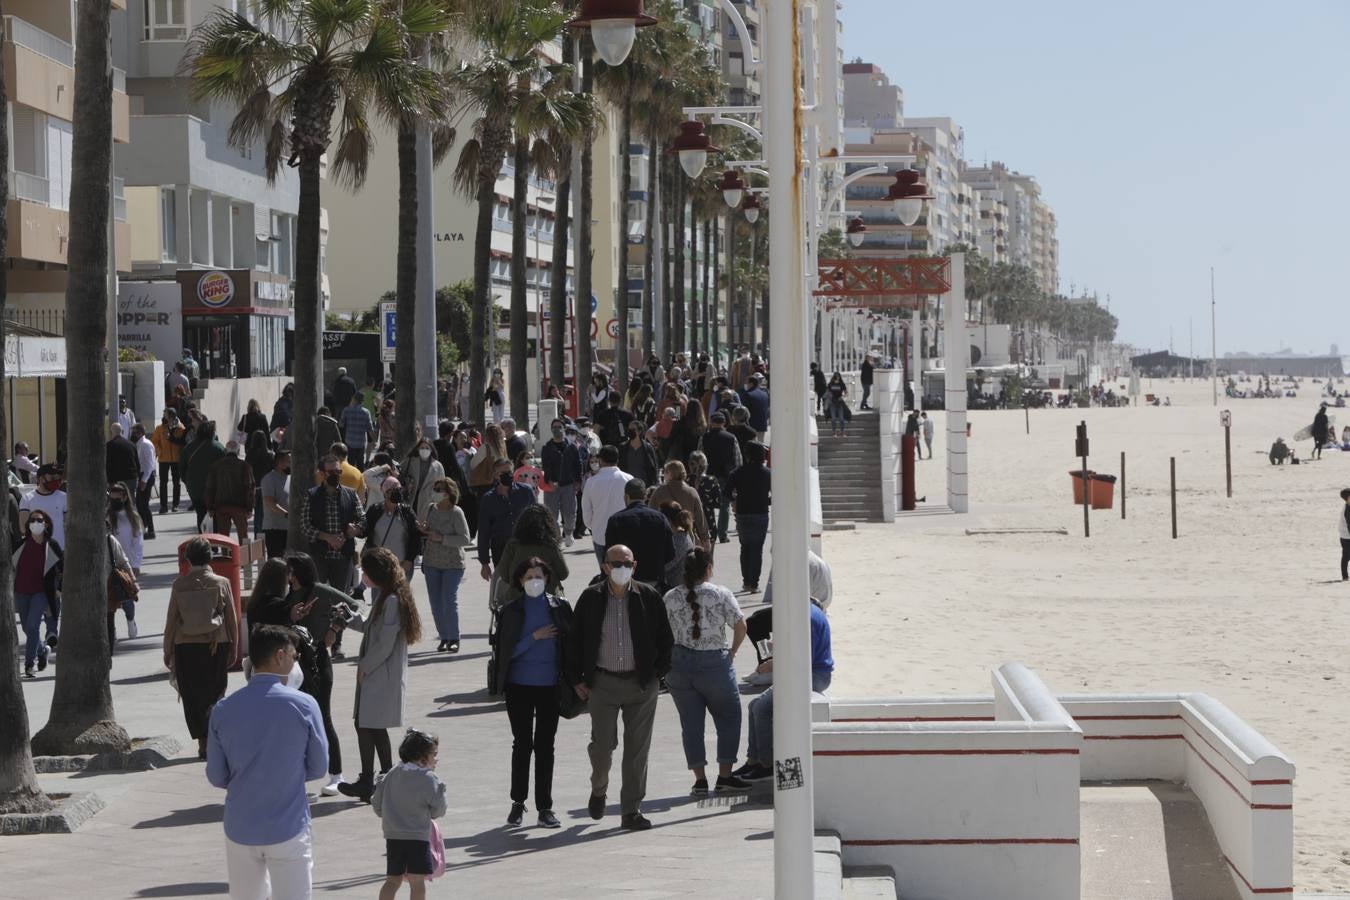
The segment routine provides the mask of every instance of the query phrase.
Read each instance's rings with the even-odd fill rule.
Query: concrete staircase
[[[855,411],[844,438],[830,437],[830,423],[828,418],[817,418],[819,436],[818,461],[823,521],[826,525],[843,522],[882,521],[879,431],[879,416],[873,411]]]
[[[842,863],[841,837],[835,832],[817,831],[814,843],[815,897],[819,900],[898,900],[893,874],[889,868],[865,867],[855,870],[845,868]]]

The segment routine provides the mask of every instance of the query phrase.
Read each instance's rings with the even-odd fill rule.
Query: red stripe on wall
[[[1255,888],[1251,883],[1225,854],[1223,858],[1232,870],[1235,875],[1240,879],[1249,891],[1256,894],[1292,894],[1294,890],[1293,886],[1288,887],[1266,888]]]
[[[921,755],[952,756],[979,755],[1079,755],[1079,749],[1063,748],[1065,749],[1036,749],[1018,750],[1012,749],[1002,750],[998,749],[978,750],[952,749],[920,750],[816,750],[812,752],[814,757],[831,756],[898,756]]]
[[[1184,740],[1184,736],[1180,734],[1140,734],[1138,735],[1084,735],[1084,740],[1105,740],[1116,741],[1120,740],[1141,741],[1172,740]]]
[[[850,723],[908,722],[972,722],[995,721],[994,717],[924,716],[916,716],[914,717],[867,717],[845,718],[832,718],[831,722]]]
[[[1077,721],[1143,721],[1166,720],[1180,720],[1182,716],[1174,714],[1159,714],[1155,715],[1126,715],[1092,716],[1072,716]]]
[[[875,846],[957,846],[980,845],[1079,845],[1079,840],[1075,838],[948,838],[946,839],[848,839],[840,841],[843,845],[864,847]]]

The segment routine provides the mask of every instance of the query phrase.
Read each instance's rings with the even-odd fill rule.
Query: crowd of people
[[[613,755],[620,751],[619,814],[623,829],[649,829],[642,807],[659,694],[668,691],[677,711],[692,795],[744,790],[770,774],[772,699],[755,698],[745,716],[734,662],[749,633],[736,593],[718,581],[717,547],[737,532],[739,578],[741,596],[759,593],[770,507],[768,370],[745,348],[725,373],[703,358],[650,359],[622,393],[602,374],[590,384],[592,416],[560,417],[529,432],[504,415],[495,422],[441,420],[435,438],[420,435],[406,454],[393,449],[393,398],[371,383],[364,392],[341,370],[320,413],[315,437],[322,454],[296,509],[290,508],[292,387],[287,385],[269,418],[253,400],[224,442],[178,380],[190,378],[186,365],[174,367],[169,402],[151,433],[127,409],[108,440],[109,645],[117,646],[116,612],[123,611],[129,638],[138,635],[135,611],[146,541],[155,539],[152,503],[158,478],[159,517],[191,507],[198,532],[181,550],[186,570],[173,581],[164,628],[162,656],[210,782],[227,790],[225,828],[231,889],[254,896],[308,897],[312,851],[304,781],[325,779],[319,794],[369,802],[383,821],[389,875],[379,895],[392,897],[405,882],[420,897],[437,864],[433,822],[446,811],[445,785],[436,776],[436,736],[410,729],[396,749],[390,733],[406,728],[409,655],[423,641],[424,623],[412,586],[420,565],[430,617],[425,652],[455,654],[461,647],[459,591],[471,553],[488,585],[493,666],[488,692],[504,696],[512,743],[506,823],[522,825],[532,796],[539,827],[560,828],[553,792],[554,742],[561,719],[590,718],[588,813],[595,820],[606,815]],[[61,467],[34,464],[35,489],[24,497],[13,561],[26,675],[47,665],[58,643],[65,504]],[[236,602],[230,582],[213,570],[210,532],[262,539],[267,554],[249,595]],[[351,732],[333,721],[333,691],[342,678],[343,636],[349,631],[354,704]],[[573,604],[563,586],[579,564],[567,548],[589,536],[599,570]],[[823,689],[833,668],[827,623],[819,605],[812,610],[814,684]],[[707,712],[716,730],[716,774],[711,776],[703,740]],[[228,672],[242,657],[248,684],[227,698]],[[299,517],[304,549],[286,548],[291,515]],[[342,737],[356,740],[357,764],[342,760]]]

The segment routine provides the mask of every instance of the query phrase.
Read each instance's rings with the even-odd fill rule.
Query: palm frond
[[[337,142],[337,148],[333,156],[333,176],[335,181],[356,190],[362,187],[367,176],[374,139],[364,113],[364,96],[349,94],[343,106],[341,124]]]
[[[456,128],[446,123],[442,122],[435,125],[431,130],[433,166],[439,166],[446,158],[454,146],[457,136]]]
[[[458,191],[470,197],[475,196],[478,188],[481,145],[476,137],[466,142],[459,155],[452,178],[452,182]]]

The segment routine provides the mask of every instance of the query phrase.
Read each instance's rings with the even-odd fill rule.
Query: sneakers
[[[523,803],[515,802],[512,805],[506,821],[509,826],[521,826],[526,808]]]
[[[342,782],[341,774],[335,774],[330,777],[329,782],[324,785],[320,790],[321,796],[339,796],[339,786]]]
[[[460,641],[449,641],[446,646],[446,651],[450,653],[458,653],[460,649]]]
[[[771,672],[753,672],[745,676],[744,680],[747,684],[754,685],[771,685],[773,682],[773,677]]]
[[[564,535],[564,546],[570,548],[574,543],[574,537],[570,534]]]
[[[24,678],[28,679],[32,679],[36,678],[33,666],[29,665],[25,666],[24,673]]]
[[[748,764],[733,772],[733,776],[739,780],[745,782],[753,782],[768,779],[773,776],[773,772],[770,768],[757,764],[746,763]]]
[[[543,828],[556,829],[561,827],[561,823],[555,814],[550,810],[540,810],[538,814],[538,825]]]
[[[45,670],[48,664],[48,649],[44,646],[40,646],[37,661],[37,668],[39,672]]]
[[[605,803],[606,799],[605,795],[593,795],[589,798],[588,805],[588,813],[593,820],[598,820],[603,817],[605,809]]]
[[[743,791],[748,790],[751,786],[749,782],[733,774],[729,776],[719,776],[717,779],[715,789],[718,793],[729,791]]]
[[[647,830],[652,827],[652,823],[640,813],[631,813],[622,815],[621,823],[621,827],[627,830],[634,830],[636,831]]]
[[[444,652],[447,647],[449,642],[443,640],[437,643],[436,652]]]
[[[139,626],[135,620],[130,620],[128,623],[128,633],[129,639],[134,639],[138,637],[139,633]]]
[[[699,797],[709,795],[709,786],[706,778],[701,778],[696,780],[690,791],[691,796]],[[719,777],[719,788],[721,780]]]

